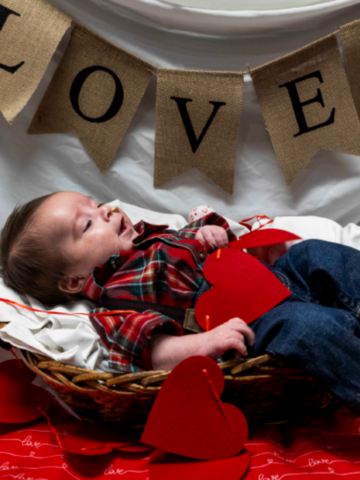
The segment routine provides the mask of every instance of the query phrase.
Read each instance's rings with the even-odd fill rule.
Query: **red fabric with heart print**
[[[237,455],[233,457],[221,460],[211,461],[200,461],[168,453],[161,450],[155,450],[150,457],[149,470],[150,480],[197,480],[201,479],[220,480],[224,480],[224,472],[226,472],[226,480],[240,480],[246,471],[249,465],[249,454],[244,450]]]
[[[350,414],[345,408],[341,408],[323,419],[307,419],[294,425],[268,426],[251,431],[245,447],[250,457],[250,466],[241,480],[298,480],[307,479],[322,480],[345,479],[354,480],[360,478],[360,417]],[[116,451],[102,456],[86,457],[62,452],[46,421],[39,421],[29,426],[18,426],[11,432],[0,435],[0,478],[12,480],[89,480],[107,480],[111,479],[132,480],[154,480],[149,470],[149,462],[150,458],[148,454],[126,454]],[[218,480],[210,475],[206,480]],[[186,475],[183,480],[191,480]]]
[[[218,460],[234,456],[241,451],[247,438],[248,430],[246,419],[239,409],[232,405],[222,403],[219,397],[224,389],[224,377],[221,370],[214,361],[206,357],[194,356],[183,361],[175,367],[165,381],[156,399],[149,416],[141,441],[162,450],[184,456],[204,460]]]
[[[206,330],[212,329],[234,317],[239,317],[247,323],[250,323],[287,298],[291,293],[273,273],[261,262],[242,250],[232,249],[221,249],[209,256],[205,262],[203,272],[206,279],[214,288],[202,294],[197,303],[195,309],[196,319],[200,326]]]
[[[147,480],[149,476],[148,471],[149,453],[129,454],[115,451],[102,456],[90,456],[74,455],[64,452],[59,446],[55,436],[45,420],[29,426],[21,428],[0,437],[0,478],[23,480],[86,480],[90,478],[94,480],[106,480],[110,478],[125,480]],[[64,439],[69,432],[65,431],[59,435]]]

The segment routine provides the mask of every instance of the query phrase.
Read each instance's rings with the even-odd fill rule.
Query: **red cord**
[[[90,314],[92,313],[73,313],[53,311],[47,311],[39,309],[35,309],[14,301],[7,299],[1,298],[0,296],[0,301],[13,305],[14,305],[27,310],[37,312],[50,314],[71,316],[76,315],[99,316],[103,316],[124,313],[138,313],[138,312],[131,310],[118,310],[96,313]]]

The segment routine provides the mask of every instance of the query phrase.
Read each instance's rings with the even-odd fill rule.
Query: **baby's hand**
[[[201,343],[201,348],[199,354],[207,356],[213,359],[216,359],[222,356],[227,350],[236,350],[236,358],[247,355],[246,341],[251,346],[253,346],[255,341],[255,335],[253,331],[244,321],[239,318],[234,318],[221,325],[207,332],[199,334],[203,336]]]
[[[228,245],[228,237],[225,229],[219,226],[211,225],[206,225],[208,226],[201,227],[196,234],[195,239],[199,241],[206,242],[217,246],[225,249]]]
[[[245,343],[245,338],[250,346],[254,345],[255,339],[255,335],[251,328],[242,320],[238,318],[234,318],[208,332],[200,333],[196,335],[174,336],[157,333],[152,333],[150,346],[151,354],[152,366],[154,370],[170,370],[183,360],[194,355],[202,355],[207,356],[215,360],[222,356],[227,350],[236,349],[235,358],[247,355],[247,349]]]

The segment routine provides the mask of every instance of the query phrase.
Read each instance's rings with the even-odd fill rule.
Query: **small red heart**
[[[294,240],[301,240],[301,237],[287,231],[279,229],[268,229],[264,230],[258,230],[244,234],[236,241],[229,243],[229,248],[245,249],[258,247],[276,244]]]
[[[203,272],[205,277],[214,288],[202,294],[197,303],[195,309],[196,319],[200,326],[206,330],[212,329],[237,316],[249,324],[288,297],[291,293],[273,273],[263,264],[249,254],[237,249],[223,249],[210,255],[205,262]]]
[[[232,405],[222,403],[219,397],[224,387],[224,377],[221,370],[214,361],[206,357],[194,356],[183,361],[173,369],[163,385],[152,408],[141,439],[142,442],[165,451],[192,458],[203,460],[218,460],[234,456],[241,451],[247,438],[248,430],[246,419],[239,409]]]
[[[51,403],[50,397],[46,390],[31,384],[36,375],[26,367],[23,363],[16,360],[10,360],[1,363],[0,376],[0,382],[1,386],[0,393],[0,422],[7,423],[23,423],[32,421],[38,419],[42,414],[39,407],[44,411],[48,409]]]
[[[91,456],[98,455],[103,455],[108,453],[115,449],[128,452],[143,452],[152,450],[152,446],[140,444],[140,431],[128,428],[121,430],[108,423],[96,422],[89,424],[79,421],[64,425],[54,426],[61,439],[60,447],[65,451],[69,453]]]
[[[207,213],[208,212],[208,208],[206,208],[202,209],[203,214],[204,213]]]
[[[160,450],[155,450],[150,457],[149,470],[149,474],[150,480],[197,480],[201,479],[218,480],[223,480],[226,476],[226,480],[240,480],[247,469],[249,464],[249,453],[243,450],[239,455],[226,459],[211,461],[200,461],[167,453]]]

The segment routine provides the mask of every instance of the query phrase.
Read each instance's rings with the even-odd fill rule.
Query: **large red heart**
[[[239,317],[247,323],[252,322],[292,294],[273,273],[263,264],[249,254],[237,249],[223,249],[210,255],[205,263],[203,271],[205,278],[215,287],[201,295],[195,307],[196,322],[206,330],[212,329],[234,317]]]
[[[221,370],[214,361],[206,357],[195,356],[182,361],[168,376],[161,389],[151,410],[141,441],[165,451],[192,458],[203,460],[218,460],[234,456],[241,451],[247,438],[248,430],[246,419],[239,409],[232,405],[222,403],[219,397],[224,387],[224,377]]]
[[[249,453],[243,450],[239,455],[226,459],[211,461],[199,461],[167,453],[160,450],[154,450],[150,458],[149,469],[149,474],[150,480],[197,480],[201,479],[214,480],[223,480],[226,476],[226,480],[240,480],[247,469],[249,464]]]
[[[301,240],[301,237],[287,231],[279,229],[271,229],[259,230],[253,231],[240,236],[238,240],[233,242],[229,243],[229,248],[245,249],[258,247],[277,244],[289,241],[297,240]]]

